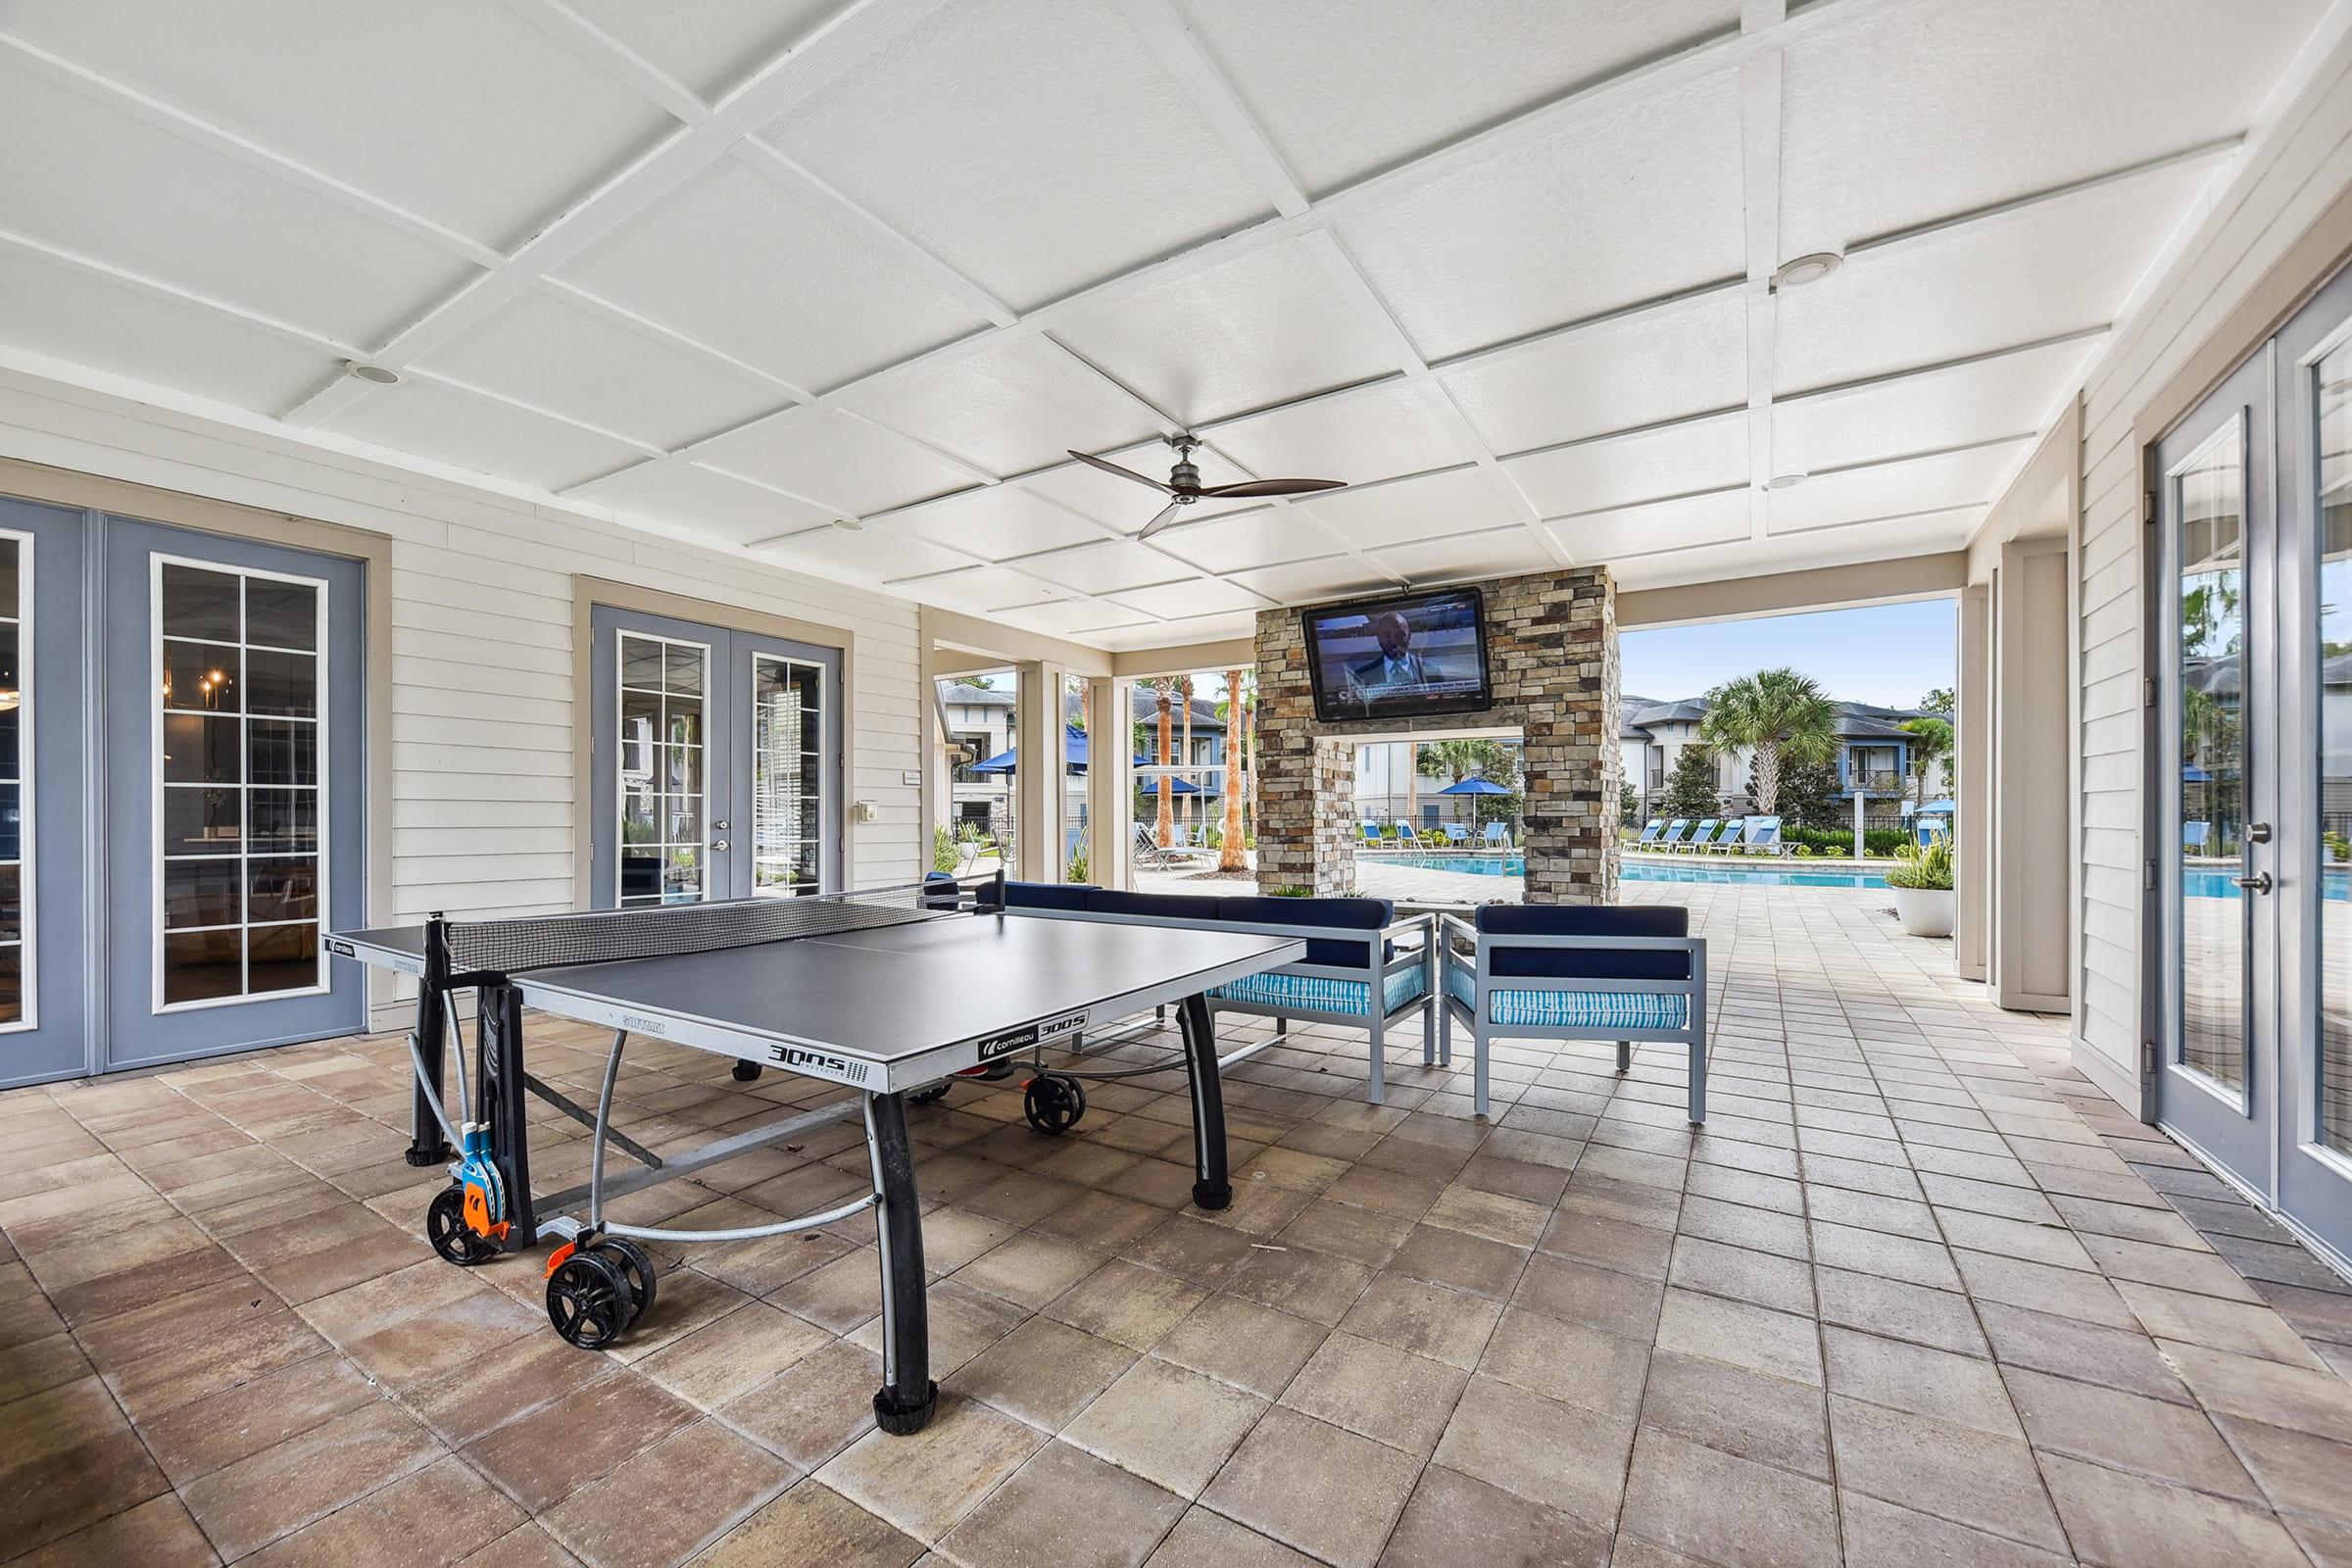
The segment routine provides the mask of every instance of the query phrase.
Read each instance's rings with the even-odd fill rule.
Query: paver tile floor
[[[1027,1129],[1016,1090],[964,1084],[916,1120],[941,1408],[924,1434],[893,1441],[872,1430],[878,1287],[870,1220],[731,1247],[664,1248],[658,1306],[612,1353],[572,1350],[546,1324],[535,1257],[462,1271],[432,1258],[418,1231],[439,1175],[407,1168],[405,1051],[387,1034],[0,1097],[0,1557],[36,1563],[545,1564],[2352,1564],[2352,1293],[2180,1151],[2070,1071],[2064,1020],[2005,1014],[1949,971],[1948,945],[1904,939],[1867,891],[1643,885],[1629,900],[1685,902],[1709,941],[1715,1025],[1708,1127],[1686,1126],[1682,1062],[1650,1048],[1620,1077],[1609,1046],[1497,1048],[1494,1120],[1469,1118],[1468,1065],[1424,1069],[1413,1029],[1390,1055],[1388,1105],[1365,1105],[1361,1035],[1304,1027],[1228,1079],[1236,1204],[1218,1216],[1189,1210],[1189,1116],[1180,1073],[1095,1087],[1087,1119],[1059,1141]],[[839,1128],[622,1200],[619,1218],[714,1226],[833,1206],[867,1179],[858,1134]],[[720,1059],[650,1046],[623,1068],[627,1130],[662,1150],[821,1100],[799,1079],[734,1085]],[[534,1019],[534,1070],[592,1093],[602,1039]],[[536,1176],[560,1186],[585,1170],[584,1135],[546,1111]]]

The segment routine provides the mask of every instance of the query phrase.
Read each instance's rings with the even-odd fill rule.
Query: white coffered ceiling
[[[744,549],[760,559],[1118,648],[1230,635],[1265,605],[1563,564],[1606,562],[1637,586],[1949,549],[1967,538],[2321,18],[2321,0],[252,0],[233,8],[146,0],[0,0],[0,358],[58,376],[144,382],[191,413],[221,407],[551,494],[562,504]],[[1166,434],[1199,431],[1206,482],[1296,473],[1349,481],[1304,501],[1203,505],[1144,545],[1153,495],[1066,460],[1069,446],[1164,472]],[[1824,249],[1845,259],[1827,280],[1774,292],[1780,264]],[[388,388],[343,374],[347,359],[401,371]]]

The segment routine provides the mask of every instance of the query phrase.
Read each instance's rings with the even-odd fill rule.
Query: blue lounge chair
[[[1469,836],[1466,828],[1458,822],[1448,822],[1442,825],[1446,841],[1450,846],[1463,846],[1468,844]]]
[[[1679,851],[1691,851],[1711,842],[1721,819],[1707,818],[1700,821],[1688,839],[1678,846],[1672,846]]]
[[[1746,853],[1780,856],[1787,854],[1787,846],[1782,836],[1783,819],[1778,816],[1749,817],[1748,833],[1743,848]]]
[[[1727,819],[1714,841],[1702,847],[1705,852],[1711,854],[1721,853],[1728,854],[1737,853],[1742,845],[1748,826],[1748,818]]]
[[[1641,834],[1631,848],[1644,848],[1656,846],[1665,830],[1664,819],[1652,818],[1647,820]]]
[[[1359,823],[1363,845],[1377,849],[1381,844],[1381,836],[1377,823],[1367,820]]]
[[[1507,826],[1500,822],[1488,823],[1482,838],[1484,847],[1491,850],[1506,852],[1511,848],[1510,835]]]
[[[1442,916],[1439,930],[1440,1065],[1448,1064],[1456,1014],[1472,1029],[1474,1056],[1474,1112],[1483,1117],[1489,1110],[1489,1047],[1494,1038],[1616,1042],[1618,1072],[1630,1071],[1632,1041],[1676,1041],[1688,1046],[1689,1121],[1696,1127],[1705,1117],[1706,959],[1704,939],[1689,936],[1689,910],[1683,906],[1488,905],[1476,910],[1475,926],[1456,916]]]
[[[2197,820],[2183,823],[2182,834],[2182,848],[2185,853],[2202,853],[2207,849],[2211,836],[2211,821]]]
[[[1421,842],[1409,821],[1400,821],[1396,824],[1397,844],[1400,849],[1418,849]]]
[[[1690,825],[1690,818],[1677,818],[1669,822],[1664,832],[1654,843],[1653,847],[1660,851],[1672,853],[1678,846]]]
[[[1949,838],[1950,826],[1948,818],[1936,816],[1920,818],[1914,828],[1917,844],[1923,850],[1929,848],[1939,838]]]

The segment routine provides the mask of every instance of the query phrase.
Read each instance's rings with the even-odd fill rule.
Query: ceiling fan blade
[[[1168,524],[1183,508],[1183,503],[1173,501],[1149,521],[1136,537],[1138,541],[1148,540]]]
[[[1156,489],[1166,494],[1174,494],[1173,489],[1163,481],[1146,476],[1098,457],[1066,448],[1072,458],[1104,471]]]
[[[1277,496],[1313,492],[1344,487],[1348,481],[1321,479],[1275,478],[1247,481],[1204,489],[1200,493],[1204,498],[1225,497]]]

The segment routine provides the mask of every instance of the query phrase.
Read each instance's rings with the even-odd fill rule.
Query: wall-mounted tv
[[[1401,720],[1487,710],[1493,706],[1481,591],[1475,588],[1458,588],[1311,609],[1303,612],[1305,650],[1320,721]]]

